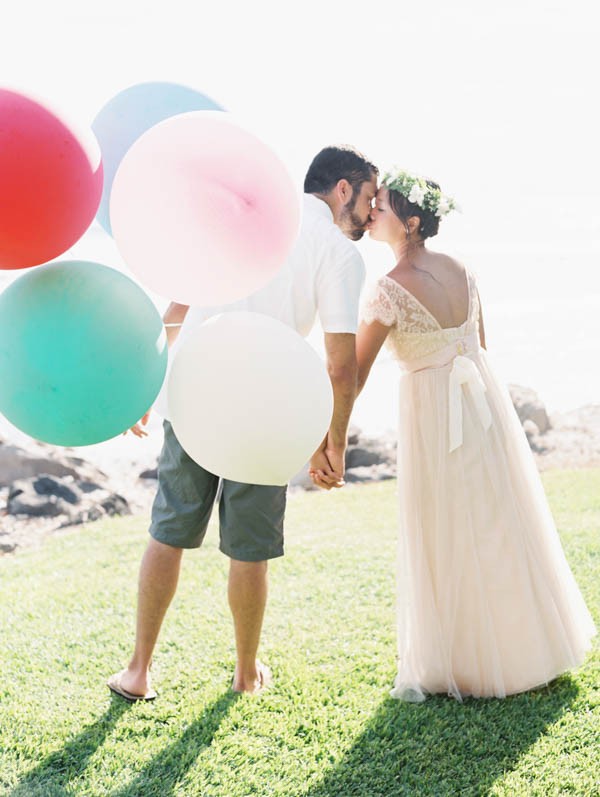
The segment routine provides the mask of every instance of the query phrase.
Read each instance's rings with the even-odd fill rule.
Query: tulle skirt
[[[401,377],[398,458],[399,523],[397,620],[398,670],[392,697],[420,702],[427,693],[447,693],[456,697],[502,697],[548,683],[562,672],[581,665],[596,629],[566,560],[530,449],[507,390],[491,373],[485,350],[472,357],[486,386],[486,397],[493,423],[486,431],[468,386],[462,388],[462,444],[449,454],[448,435],[448,381],[451,365],[405,374]]]

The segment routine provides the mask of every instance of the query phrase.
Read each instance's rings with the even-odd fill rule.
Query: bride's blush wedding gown
[[[377,320],[390,327],[386,344],[404,372],[400,378],[398,460],[399,527],[397,619],[398,669],[392,696],[418,702],[427,693],[447,693],[457,697],[502,697],[542,685],[582,662],[596,629],[566,560],[530,449],[508,392],[496,378],[478,338],[479,303],[474,277],[467,273],[470,311],[460,327],[444,328],[412,294],[390,277],[380,278],[362,311],[365,323]]]

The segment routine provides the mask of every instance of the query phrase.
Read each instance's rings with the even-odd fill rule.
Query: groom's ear
[[[353,189],[350,183],[344,178],[342,178],[337,182],[335,190],[342,205],[346,204],[352,199]]]

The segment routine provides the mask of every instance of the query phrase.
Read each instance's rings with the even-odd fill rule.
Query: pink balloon
[[[12,91],[0,88],[0,269],[18,269],[37,265],[57,257],[71,247],[85,232],[93,220],[101,198],[103,178],[99,147],[89,132],[89,139],[81,138],[50,110],[33,99]]]
[[[150,290],[180,303],[207,305],[228,303],[249,295],[270,281],[283,264],[298,232],[300,215],[299,197],[288,171],[270,148],[223,113],[199,111],[178,115],[156,125],[138,139],[123,158],[114,180],[110,202],[110,218],[115,241],[127,265]]]

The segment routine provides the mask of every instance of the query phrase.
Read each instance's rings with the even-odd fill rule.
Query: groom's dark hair
[[[327,195],[334,188],[341,179],[347,180],[352,186],[354,197],[360,192],[363,183],[370,180],[379,174],[378,168],[363,155],[352,147],[341,147],[331,146],[323,149],[315,157],[309,167],[304,182],[304,193]]]

